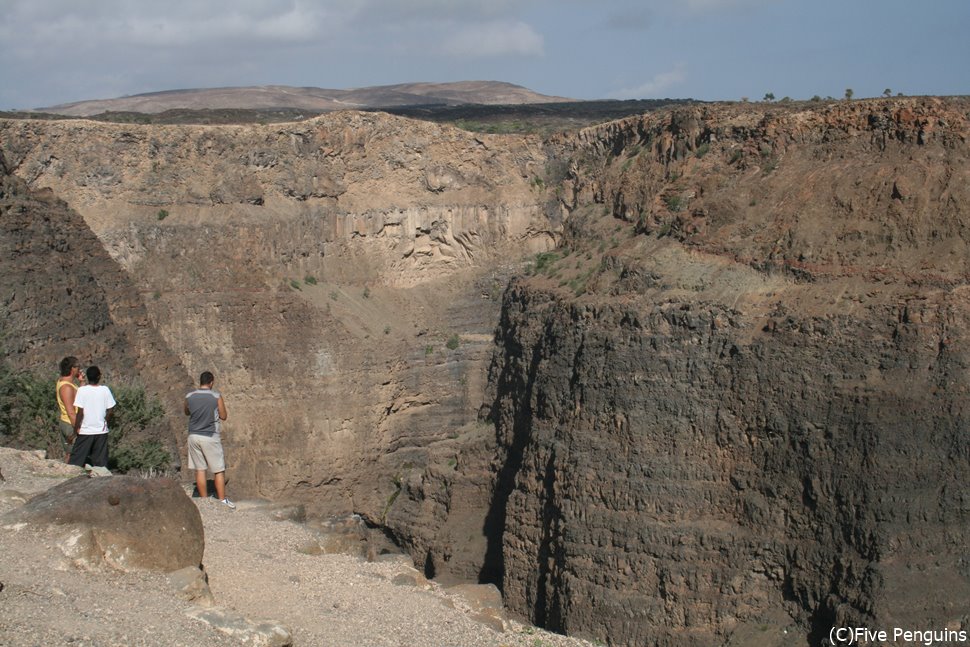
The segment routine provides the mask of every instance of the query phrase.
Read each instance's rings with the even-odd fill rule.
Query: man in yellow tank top
[[[60,414],[58,422],[59,436],[65,455],[65,463],[69,460],[72,445],[75,438],[74,428],[76,417],[74,402],[79,382],[82,378],[79,360],[75,357],[69,356],[62,359],[60,363],[60,376],[56,384],[56,396]]]

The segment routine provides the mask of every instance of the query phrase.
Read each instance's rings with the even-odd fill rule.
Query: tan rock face
[[[148,320],[185,368],[169,376],[177,388],[188,389],[201,370],[213,370],[230,409],[225,431],[231,492],[297,498],[335,512],[358,511],[376,520],[383,518],[400,464],[421,465],[428,446],[456,435],[459,427],[474,420],[482,398],[485,368],[502,288],[524,256],[553,246],[560,225],[547,219],[534,179],[544,172],[545,157],[537,140],[490,137],[379,114],[341,113],[301,123],[270,126],[190,127],[161,128],[73,122],[2,122],[0,142],[8,167],[35,189],[48,188],[79,213],[135,285]],[[177,426],[183,423],[176,401],[170,413]]]
[[[964,100],[907,99],[811,105],[692,106],[645,115],[550,139],[484,137],[383,115],[343,113],[300,124],[235,127],[142,127],[69,123],[0,122],[0,143],[8,168],[31,186],[36,214],[56,194],[83,218],[139,297],[121,326],[103,296],[92,300],[91,331],[136,329],[173,356],[173,382],[211,368],[230,406],[226,437],[231,491],[301,499],[311,511],[356,512],[393,535],[428,576],[501,583],[506,605],[544,625],[621,644],[711,645],[740,640],[770,623],[770,641],[819,643],[832,623],[951,622],[970,597],[963,555],[969,523],[961,484],[970,481],[963,410],[967,369],[968,188],[967,106]],[[43,339],[35,305],[20,310],[19,328]],[[507,283],[532,263],[533,276]],[[534,256],[561,240],[555,255]]]

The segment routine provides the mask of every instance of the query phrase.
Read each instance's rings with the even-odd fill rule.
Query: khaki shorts
[[[220,441],[208,436],[189,434],[188,439],[188,466],[190,470],[200,471],[206,469],[214,475],[225,471],[225,462],[223,449]]]
[[[58,422],[59,436],[61,445],[65,452],[70,452],[72,448],[69,442],[74,437],[74,431],[73,426],[71,423],[60,420]]]

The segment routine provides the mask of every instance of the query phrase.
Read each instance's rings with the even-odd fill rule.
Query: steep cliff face
[[[178,378],[185,389],[201,370],[213,370],[230,409],[226,438],[233,492],[305,500],[321,512],[358,512],[375,523],[386,523],[423,557],[438,534],[435,520],[398,515],[403,484],[427,468],[454,474],[456,451],[480,406],[502,290],[523,258],[553,246],[562,224],[547,215],[537,177],[544,174],[546,157],[538,139],[478,136],[455,129],[384,115],[346,112],[299,123],[268,126],[172,127],[107,125],[88,122],[0,121],[0,144],[11,170],[31,187],[50,189],[79,213],[135,285],[149,323],[189,371]],[[434,548],[440,574],[444,549]]]
[[[185,369],[153,328],[140,296],[121,267],[113,261],[82,218],[49,190],[30,190],[20,178],[10,175],[0,155],[0,302],[3,306],[6,359],[23,368],[33,369],[48,375],[56,375],[59,360],[66,355],[76,355],[85,365],[96,364],[102,368],[108,383],[136,382],[145,385],[150,393],[159,395],[169,411],[176,411],[181,397],[180,384],[187,376]],[[174,450],[178,444],[173,420],[163,441]]]
[[[566,202],[571,211],[563,248],[535,277],[516,281],[507,293],[490,378],[489,414],[499,433],[498,482],[490,512],[496,521],[487,571],[500,575],[507,604],[545,626],[629,645],[712,645],[754,637],[759,644],[820,644],[833,626],[967,626],[970,572],[964,553],[970,531],[970,451],[967,401],[970,307],[967,284],[970,153],[965,102],[914,101],[833,106],[807,113],[729,113],[696,109],[629,120],[563,140]]]
[[[226,438],[234,492],[304,500],[323,512],[359,512],[403,544],[430,576],[497,582],[512,609],[546,626],[622,645],[820,644],[833,624],[926,628],[967,624],[970,448],[967,441],[970,107],[965,100],[905,99],[812,105],[695,106],[661,111],[550,139],[487,137],[389,116],[340,113],[298,124],[224,127],[144,127],[68,122],[0,122],[0,143],[14,187],[32,201],[26,212],[7,208],[9,256],[37,258],[6,287],[27,347],[56,357],[77,345],[54,325],[62,260],[79,283],[102,285],[78,338],[108,353],[129,348],[135,370],[169,372],[188,385],[201,369],[213,369],[230,406]],[[75,239],[104,267],[94,272],[72,264]],[[56,223],[76,212],[85,220],[63,237]],[[27,308],[19,285],[47,285]]]

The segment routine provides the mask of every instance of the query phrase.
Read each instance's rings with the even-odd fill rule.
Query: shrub
[[[168,211],[164,209],[160,209],[157,213],[157,221],[161,221],[168,217],[169,213]]]
[[[55,395],[56,378],[27,371],[15,371],[5,362],[0,362],[0,443],[16,447],[45,450],[52,456],[61,457],[61,448],[56,426],[59,416]],[[164,410],[158,398],[147,394],[143,386],[135,384],[110,385],[117,402],[110,425],[109,438],[109,468],[123,472],[141,469],[166,470],[172,458],[161,441],[156,439],[134,440],[132,436],[158,424],[164,417]]]
[[[548,268],[551,269],[555,262],[559,260],[559,255],[554,252],[544,252],[537,254],[533,272],[538,273]]]
[[[121,446],[114,449],[109,448],[109,464],[114,469],[121,472],[142,471],[165,471],[170,467],[171,455],[161,442],[156,439],[150,439]]]
[[[52,376],[43,376],[28,372],[15,371],[4,362],[0,370],[0,433],[3,437],[3,444],[16,447],[54,451],[54,455],[60,455],[60,442],[55,435],[58,416],[56,401],[54,397],[56,378]]]
[[[293,289],[298,290],[302,290],[300,284],[297,280],[293,279],[290,280],[290,285]]]
[[[308,284],[309,285],[316,285],[318,281],[317,280],[314,276],[307,274],[304,279],[304,283]]]
[[[460,340],[458,334],[453,334],[446,343],[446,347],[450,350],[456,350],[460,344]]]
[[[686,208],[687,200],[680,196],[672,195],[664,196],[664,201],[670,211],[674,212],[678,212],[682,211]]]
[[[695,152],[696,158],[702,158],[709,152],[710,148],[710,143],[705,143],[700,145]]]
[[[168,469],[171,457],[169,453],[158,439],[153,438],[149,439],[135,440],[132,436],[156,425],[163,420],[165,414],[163,406],[157,397],[147,393],[143,385],[136,383],[121,383],[111,387],[117,403],[110,426],[109,437],[109,468],[124,472],[141,469],[156,470]]]

